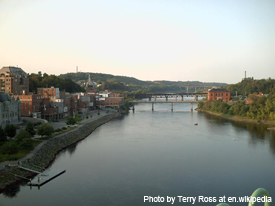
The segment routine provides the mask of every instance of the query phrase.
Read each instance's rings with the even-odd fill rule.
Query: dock
[[[38,175],[27,184],[30,186],[37,186],[39,187],[43,185],[57,177],[66,172],[66,170],[54,169],[50,169],[52,170],[46,170],[42,173],[41,173]]]

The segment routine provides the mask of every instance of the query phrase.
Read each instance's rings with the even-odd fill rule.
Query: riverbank
[[[213,112],[200,109],[197,109],[198,112],[202,112],[217,116],[219,116],[225,119],[241,122],[253,123],[260,124],[264,124],[269,126],[271,127],[266,129],[275,130],[275,122],[273,121],[265,121],[261,120],[261,121],[258,120],[246,119],[239,117],[234,116],[234,117],[227,116],[223,114]]]
[[[54,160],[57,154],[62,150],[84,139],[90,134],[98,127],[114,119],[122,116],[119,114],[109,114],[91,122],[87,122],[73,130],[69,132],[55,137],[48,140],[29,158],[21,162],[21,164],[28,165],[35,165],[42,168],[47,168]],[[10,167],[6,168],[0,170],[0,193],[9,186],[16,184],[22,180],[22,179],[14,175],[19,175],[27,179],[31,178],[31,177],[35,176],[33,173],[21,170],[15,165]]]

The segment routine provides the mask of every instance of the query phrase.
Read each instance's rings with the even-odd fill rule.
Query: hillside
[[[267,94],[271,93],[272,89],[274,92],[275,83],[275,79],[270,79],[272,78],[266,79],[264,79],[256,80],[252,78],[247,78],[245,79],[244,79],[240,82],[236,84],[226,85],[222,86],[225,88],[229,90],[230,90],[231,94],[234,95],[235,95],[237,91],[237,94],[244,96],[248,96],[249,94],[262,92],[263,94]]]
[[[58,77],[63,78],[67,78],[71,79],[76,82],[82,80],[87,80],[89,75],[92,81],[103,83],[100,89],[104,90],[106,89],[118,91],[132,92],[136,91],[143,92],[186,92],[186,86],[190,86],[189,93],[195,90],[194,86],[202,86],[196,89],[201,89],[204,87],[208,87],[215,86],[219,87],[227,84],[225,83],[206,82],[192,81],[144,81],[131,77],[121,76],[117,76],[109,74],[95,73],[85,73],[80,72],[76,73],[72,73],[62,74]]]

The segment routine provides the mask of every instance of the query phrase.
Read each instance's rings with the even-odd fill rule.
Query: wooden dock
[[[46,170],[42,173],[41,173],[38,175],[27,184],[30,186],[37,186],[39,187],[43,185],[57,177],[66,172],[66,170],[54,169],[50,169],[52,170]]]

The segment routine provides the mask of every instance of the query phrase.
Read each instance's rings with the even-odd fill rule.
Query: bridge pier
[[[195,95],[194,101],[198,101],[198,97],[199,96]]]
[[[165,96],[166,100],[167,102],[168,100],[168,96]]]
[[[173,112],[173,103],[171,103],[171,112]]]
[[[191,111],[193,111],[193,103],[191,103]]]
[[[175,97],[175,101],[177,101],[177,94]]]
[[[184,98],[182,94],[181,99],[181,101],[184,101]]]
[[[152,111],[154,111],[154,103],[152,103]]]
[[[132,108],[133,112],[134,114],[135,109],[134,104],[133,102],[133,110]]]
[[[151,101],[151,97],[149,97],[149,101]]]

